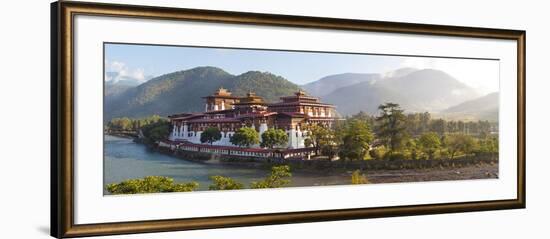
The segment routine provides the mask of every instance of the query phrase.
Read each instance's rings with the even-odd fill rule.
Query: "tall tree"
[[[445,136],[445,144],[450,154],[450,158],[453,159],[456,154],[460,152],[467,154],[471,153],[474,149],[476,143],[474,138],[468,135],[462,134],[450,134]]]
[[[428,131],[429,131],[429,124],[431,120],[431,116],[429,112],[425,112],[420,115],[420,127],[418,132],[416,133],[419,135]]]
[[[438,134],[434,132],[427,132],[429,133],[425,133],[419,138],[418,143],[423,152],[427,154],[429,158],[429,159],[433,159],[434,157],[435,152],[441,147],[441,142]]]
[[[252,145],[258,144],[260,140],[259,141],[259,136],[257,131],[254,129],[250,127],[241,127],[241,128],[237,130],[230,140],[231,143],[238,146],[250,147]]]
[[[340,149],[338,153],[342,159],[360,160],[364,159],[368,152],[372,141],[374,137],[366,121],[362,120],[352,119],[348,119],[342,127],[338,127],[337,133],[337,137],[340,142]]]
[[[275,129],[271,128],[267,130],[261,135],[262,140],[260,146],[262,147],[266,147],[271,149],[277,146],[283,146],[287,144],[288,142],[288,136],[286,132],[280,129]]]
[[[216,127],[210,127],[206,129],[201,133],[200,138],[201,143],[205,143],[208,142],[209,144],[213,144],[213,142],[218,141],[220,140],[222,136],[220,130]]]
[[[421,114],[417,113],[406,114],[406,119],[405,126],[407,131],[409,135],[411,135],[415,136],[420,134],[420,115]]]
[[[143,135],[145,139],[152,143],[162,140],[167,139],[170,133],[170,123],[166,121],[157,121],[159,122],[151,123],[141,127],[140,130]]]
[[[379,106],[380,114],[376,119],[378,124],[377,135],[384,143],[390,150],[390,154],[398,150],[402,147],[403,142],[407,137],[406,128],[405,124],[406,118],[402,110],[398,104],[394,103],[387,103]]]
[[[328,128],[318,124],[313,124],[306,127],[308,134],[307,142],[303,142],[306,144],[306,143],[314,147],[315,148],[315,152],[318,156],[320,154],[321,148],[332,144],[333,133],[331,129]]]
[[[437,120],[433,120],[430,126],[431,130],[439,134],[439,136],[443,136],[445,134],[446,130],[447,123],[445,120],[441,119],[435,119]]]

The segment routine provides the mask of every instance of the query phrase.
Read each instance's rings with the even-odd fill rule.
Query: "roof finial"
[[[296,95],[299,96],[305,96],[306,94],[306,92],[301,89],[299,89],[297,93],[296,91]]]

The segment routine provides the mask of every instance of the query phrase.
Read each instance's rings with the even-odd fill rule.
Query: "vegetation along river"
[[[150,149],[144,145],[133,142],[132,139],[107,135],[105,136],[104,161],[104,185],[111,183],[117,183],[127,179],[142,178],[146,176],[164,176],[174,178],[175,181],[180,183],[194,181],[199,183],[199,190],[207,190],[211,183],[210,176],[218,175],[232,178],[242,183],[247,186],[253,181],[259,181],[269,174],[270,170],[266,168],[257,168],[238,166],[233,166],[221,163],[211,162],[205,163],[185,160],[157,152]],[[337,185],[350,183],[350,177],[348,173],[328,175],[296,172],[292,172],[291,186]]]
[[[173,178],[175,182],[182,183],[194,181],[200,184],[198,190],[208,190],[208,186],[212,183],[209,177],[217,175],[233,178],[247,187],[254,181],[260,181],[270,173],[269,167],[257,167],[240,164],[224,163],[217,160],[209,160],[205,162],[200,162],[182,159],[155,151],[142,144],[134,143],[132,139],[106,135],[105,139],[104,178],[104,185],[111,183],[117,183],[129,179],[142,178],[146,176],[164,176]],[[386,183],[409,182],[453,180],[490,179],[498,179],[498,163],[491,163],[458,167],[444,168],[408,169],[392,170],[367,170],[366,174],[370,183]],[[327,172],[295,171],[291,168],[292,176],[290,186],[307,186],[338,185],[351,184],[351,171],[331,170]]]

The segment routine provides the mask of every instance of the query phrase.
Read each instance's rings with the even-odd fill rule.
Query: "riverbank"
[[[371,183],[388,183],[411,182],[438,181],[461,180],[486,179],[498,179],[498,164],[479,164],[477,165],[466,166],[454,168],[442,168],[438,169],[434,168],[424,169],[385,170],[366,170],[365,174]]]
[[[353,171],[357,170],[366,175],[371,183],[411,182],[422,181],[461,180],[471,179],[498,178],[498,159],[493,155],[470,156],[452,159],[418,160],[373,160],[349,161],[318,159],[309,160],[299,159],[289,159],[242,157],[231,156],[201,152],[194,152],[160,147],[153,145],[148,145],[154,150],[180,158],[203,164],[220,165],[227,167],[259,169],[268,170],[272,167],[278,165],[289,165],[293,172],[297,172],[314,177],[319,175],[327,177],[336,176],[349,179]],[[348,179],[343,184],[349,184]]]
[[[253,181],[261,180],[269,171],[272,166],[284,164],[290,166],[293,174],[291,186],[347,185],[351,183],[351,175],[354,171],[358,170],[367,177],[370,183],[386,183],[481,179],[492,178],[498,178],[498,160],[492,160],[488,158],[484,160],[477,160],[473,158],[463,158],[448,160],[397,160],[393,161],[383,160],[349,161],[305,160],[261,160],[250,158],[225,158],[220,155],[204,153],[175,151],[142,142],[125,138],[125,147],[143,148],[142,152],[131,155],[131,157],[141,157],[140,162],[150,161],[153,166],[145,166],[141,163],[137,164],[138,168],[132,169],[135,162],[131,160],[127,163],[115,164],[130,175],[123,177],[113,177],[109,182],[116,182],[129,178],[139,178],[144,176],[155,175],[172,177],[180,182],[197,181],[201,183],[201,190],[206,190],[210,182],[209,176],[220,175],[234,178],[246,185]],[[128,150],[119,149],[115,155],[128,154]],[[109,170],[111,174],[117,174],[119,170]],[[162,169],[168,165],[170,169]],[[153,169],[143,169],[148,167],[153,167]],[[161,157],[163,161],[155,159]]]
[[[316,159],[294,158],[276,158],[248,156],[226,155],[227,154],[183,150],[179,148],[171,147],[163,147],[156,145],[146,143],[147,147],[162,153],[185,159],[203,163],[214,160],[220,163],[250,167],[269,167],[282,164],[294,166],[293,169],[321,171],[331,171],[336,169],[351,170],[390,170],[421,169],[432,168],[432,169],[464,167],[488,164],[498,164],[498,157],[495,155],[473,155],[450,159],[416,160],[386,160],[338,160]]]

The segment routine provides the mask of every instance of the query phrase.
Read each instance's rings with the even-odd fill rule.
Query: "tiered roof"
[[[222,87],[220,87],[213,95],[202,97],[203,98],[217,98],[234,99],[240,99],[241,97],[236,96],[232,96],[232,93],[228,90]]]
[[[250,91],[246,94],[246,96],[245,97],[241,97],[238,103],[233,104],[236,106],[241,105],[245,106],[248,105],[264,105],[266,104],[262,97],[256,95],[254,92]]]
[[[239,122],[244,118],[248,118],[265,117],[275,115],[290,117],[303,118],[305,117],[317,120],[332,120],[329,118],[324,117],[308,116],[304,113],[296,112],[281,112],[269,111],[269,107],[278,108],[276,107],[299,106],[314,106],[334,108],[336,107],[331,104],[327,104],[320,102],[319,98],[307,95],[304,91],[298,91],[292,96],[281,97],[282,102],[267,104],[262,97],[258,96],[253,92],[248,92],[245,97],[232,96],[230,91],[220,87],[213,95],[204,97],[202,98],[217,97],[228,97],[239,100],[234,104],[238,108],[256,105],[267,106],[268,110],[265,109],[233,116],[234,109],[228,109],[217,111],[198,113],[185,113],[172,115],[168,117],[175,120],[184,120],[190,123],[234,123]],[[213,117],[211,116],[217,114],[222,114],[221,118]]]
[[[304,91],[301,90],[297,92],[293,96],[289,96],[281,97],[282,102],[268,104],[269,107],[293,106],[315,106],[326,107],[335,108],[335,106],[331,104],[328,104],[320,102],[319,98],[307,95]]]

